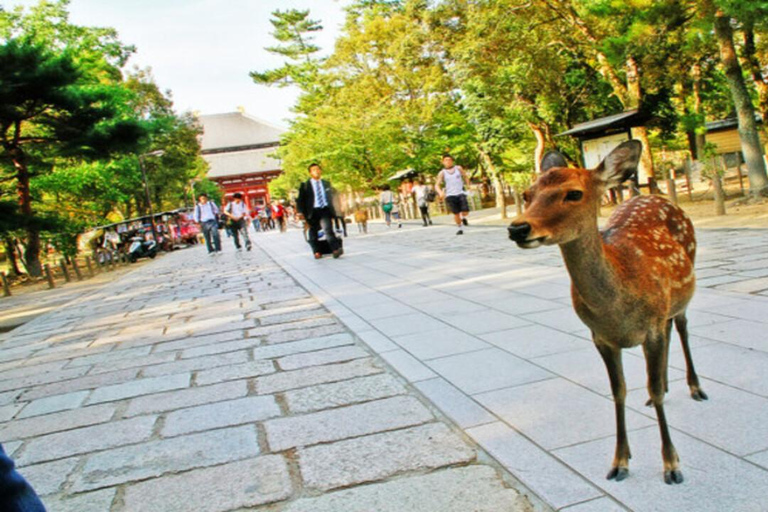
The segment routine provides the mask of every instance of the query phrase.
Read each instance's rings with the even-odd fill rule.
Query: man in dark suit
[[[316,259],[323,257],[318,245],[318,231],[322,229],[331,248],[334,259],[340,257],[343,253],[341,243],[334,233],[332,221],[336,214],[333,205],[333,190],[328,182],[321,179],[322,170],[319,164],[314,163],[309,166],[310,179],[300,185],[297,201],[297,209],[309,226],[308,241]]]

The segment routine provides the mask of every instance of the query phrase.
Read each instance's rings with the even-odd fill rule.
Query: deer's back
[[[622,277],[633,284],[638,294],[652,295],[663,291],[672,315],[685,308],[692,295],[695,284],[694,267],[696,243],[693,225],[684,211],[667,200],[657,196],[638,196],[620,205],[611,216],[602,234],[608,257],[614,259],[623,273]]]

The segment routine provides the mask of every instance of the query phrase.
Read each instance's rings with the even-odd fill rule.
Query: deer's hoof
[[[699,389],[695,389],[691,391],[691,395],[693,399],[697,401],[701,401],[708,400],[708,396],[703,390]]]
[[[682,483],[684,480],[681,470],[667,470],[664,474],[664,479],[665,483],[669,485]]]
[[[629,474],[628,468],[624,467],[614,467],[608,472],[606,479],[611,480],[621,481],[625,479]]]

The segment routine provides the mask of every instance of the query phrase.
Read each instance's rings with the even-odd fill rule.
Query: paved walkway
[[[681,486],[663,484],[659,434],[653,411],[646,407],[645,368],[641,350],[625,351],[625,370],[629,390],[627,418],[632,455],[630,478],[620,483],[605,480],[615,445],[614,413],[606,371],[583,326],[571,308],[568,278],[556,247],[524,252],[508,241],[503,227],[470,227],[462,238],[454,235],[454,229],[443,225],[426,228],[414,225],[387,231],[380,225],[372,225],[372,234],[349,236],[343,259],[314,261],[298,233],[268,234],[256,240],[332,312],[524,484],[555,509],[579,512],[626,510],[645,511],[768,511],[768,230],[699,230],[698,262],[700,285],[689,312],[694,362],[710,400],[701,404],[690,399],[684,379],[684,363],[677,340],[673,341],[669,375],[671,384],[665,407],[686,480]]]
[[[534,510],[528,499],[512,487],[513,479],[421,395],[261,250],[211,259],[199,248],[173,253],[0,336],[0,440],[52,512],[168,512],[254,510],[277,512],[497,512]]]

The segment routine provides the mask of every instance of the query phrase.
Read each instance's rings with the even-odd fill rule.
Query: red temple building
[[[267,184],[282,173],[281,162],[273,156],[279,144],[280,136],[285,130],[242,112],[234,112],[221,114],[202,115],[198,118],[203,128],[202,143],[202,155],[209,165],[208,178],[220,186],[224,194],[224,203],[228,202],[232,195],[237,192],[242,193],[246,203],[251,208],[263,205],[270,197]]]

